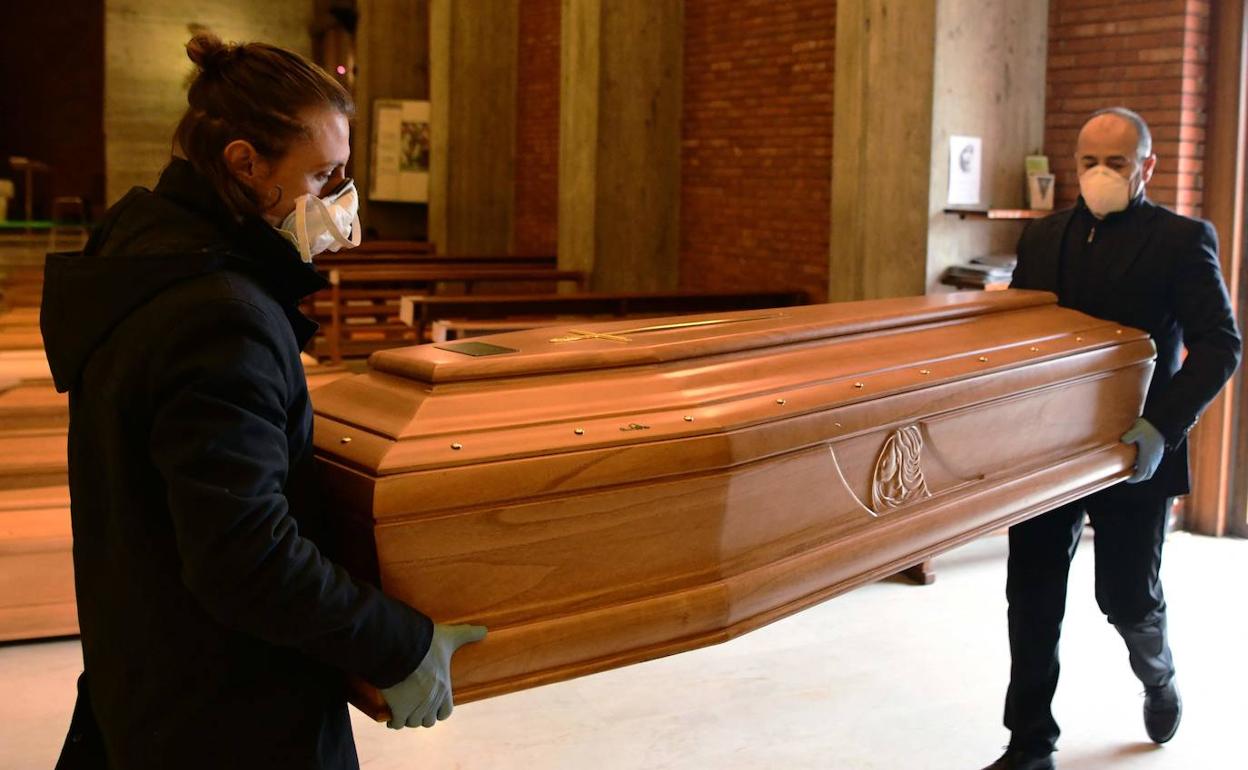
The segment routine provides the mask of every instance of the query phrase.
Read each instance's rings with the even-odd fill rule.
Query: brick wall
[[[1149,122],[1159,163],[1148,193],[1152,199],[1187,215],[1200,215],[1205,134],[1210,0],[1051,0],[1050,12],[1045,145],[1053,170],[1058,176],[1057,205],[1071,205],[1079,193],[1074,155],[1077,132],[1089,112],[1102,107],[1120,105],[1136,110]]]
[[[519,59],[518,64],[515,208],[513,252],[523,254],[554,254],[557,248],[559,117],[560,89],[560,0],[525,0],[519,15]]]
[[[681,185],[680,284],[687,289],[799,288],[807,290],[814,301],[824,301],[827,295],[830,213],[835,3],[830,0],[788,0],[767,2],[735,0],[686,0]]]

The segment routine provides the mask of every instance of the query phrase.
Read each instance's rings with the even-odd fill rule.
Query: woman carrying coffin
[[[186,47],[199,70],[188,92],[189,107],[176,130],[174,157],[152,190],[135,188],[110,209],[80,256],[52,256],[48,260],[41,325],[56,386],[70,394],[69,468],[78,605],[84,658],[77,705],[59,767],[172,768],[358,768],[342,682],[351,673],[382,689],[394,715],[391,727],[430,725],[450,714],[449,663],[457,646],[483,637],[483,627],[445,627],[350,576],[326,556],[325,522],[313,480],[311,409],[299,353],[316,328],[296,308],[302,298],[326,285],[308,263],[317,252],[358,243],[355,190],[345,174],[352,100],[336,81],[296,54],[264,44],[226,45],[212,36],[197,36]]]

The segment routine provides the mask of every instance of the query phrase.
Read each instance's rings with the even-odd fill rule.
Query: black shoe
[[[1055,770],[1055,764],[1051,754],[1036,755],[1028,753],[1020,749],[1008,749],[999,759],[983,770]]]
[[[1145,727],[1148,735],[1155,743],[1162,744],[1170,740],[1177,732],[1182,714],[1182,702],[1173,680],[1170,684],[1154,687],[1146,687],[1143,711]]]

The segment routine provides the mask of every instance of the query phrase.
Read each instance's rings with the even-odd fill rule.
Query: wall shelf
[[[1020,209],[993,209],[953,207],[946,207],[943,212],[947,214],[956,215],[961,219],[971,218],[975,219],[1004,220],[1010,221],[1040,219],[1055,212],[1048,210]]]

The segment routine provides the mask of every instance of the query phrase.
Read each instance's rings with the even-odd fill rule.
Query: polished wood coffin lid
[[[997,292],[962,292],[930,296],[662,319],[577,325],[576,329],[601,334],[672,324],[678,328],[627,335],[629,343],[598,339],[552,343],[574,330],[557,326],[475,339],[519,352],[479,358],[428,345],[382,351],[369,358],[370,372],[319,388],[315,400],[317,453],[376,478],[433,469],[704,436],[722,436],[737,429],[951,383],[972,382],[991,373],[1062,360],[1064,370],[1124,365],[1154,356],[1146,334],[1059,307],[1050,293],[1013,290]],[[405,501],[372,511],[378,517],[465,504],[466,497]],[[719,458],[725,465],[752,459],[732,451]],[[867,426],[840,426],[839,436]],[[540,492],[528,486],[518,497]]]
[[[478,357],[432,345],[376,352],[367,373],[333,382],[315,393],[317,454],[351,569],[441,622],[474,622],[490,626],[490,636],[455,655],[456,701],[485,697],[722,641],[975,537],[1110,485],[1129,474],[1135,452],[1117,440],[1140,412],[1156,353],[1146,334],[1058,307],[1052,294],[1004,290],[675,318],[549,327],[470,340],[513,351]],[[377,716],[377,700],[357,704]]]

